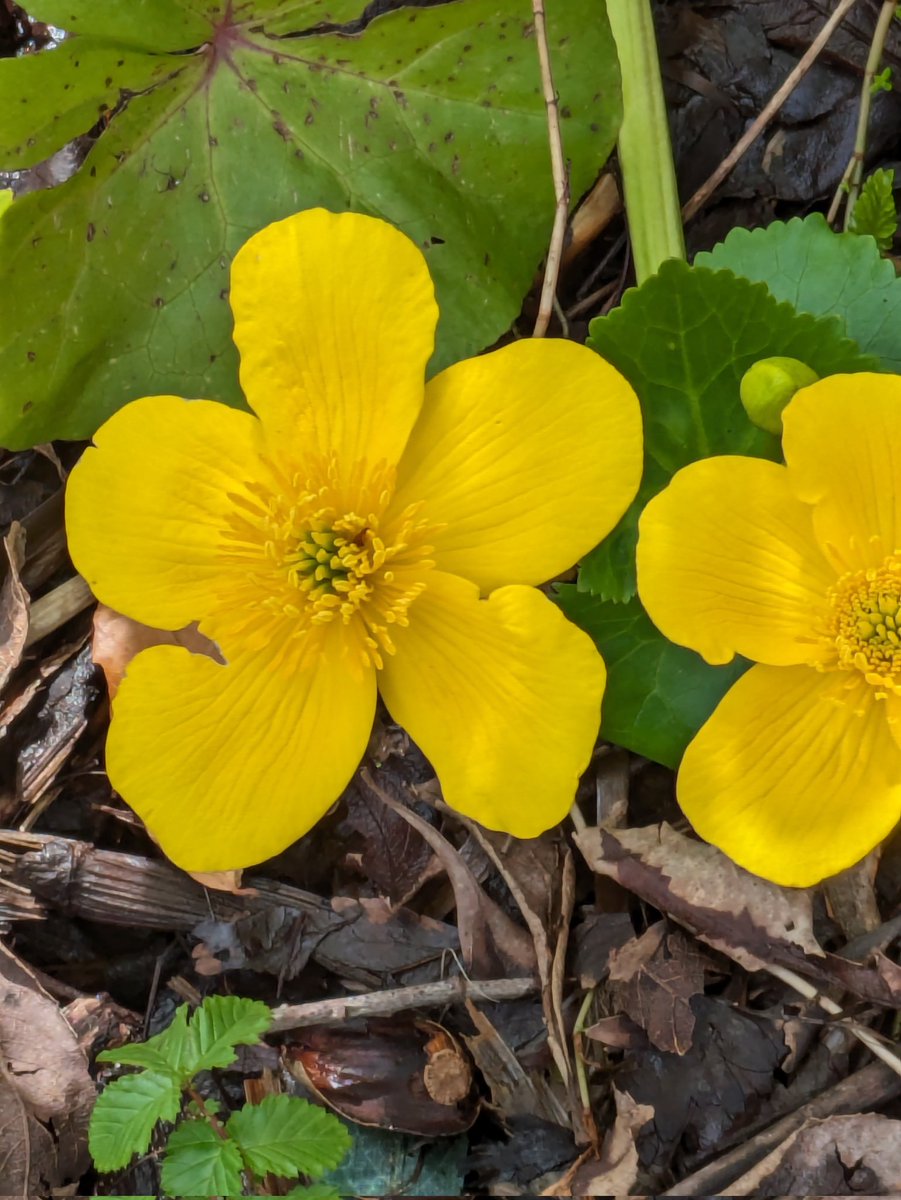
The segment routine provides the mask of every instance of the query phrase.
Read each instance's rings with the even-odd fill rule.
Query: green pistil
[[[331,531],[311,531],[307,539],[300,544],[294,568],[299,582],[305,579],[309,580],[315,585],[321,585],[316,591],[335,591],[335,583],[346,583],[351,571],[343,559],[341,552],[346,543],[344,538],[338,537]]]

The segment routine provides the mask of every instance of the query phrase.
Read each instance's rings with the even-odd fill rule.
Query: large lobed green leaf
[[[714,250],[697,255],[695,265],[730,270],[748,279],[764,283],[775,299],[790,302],[796,310],[817,315],[834,315],[842,319],[847,334],[856,340],[861,350],[878,356],[886,370],[901,371],[901,282],[891,261],[882,257],[873,238],[852,233],[834,234],[822,214],[816,213],[754,230],[734,229]]]
[[[384,217],[408,233],[426,252],[442,310],[433,370],[480,350],[509,328],[546,248],[554,204],[530,0],[465,0],[384,14],[357,36],[315,30],[300,38],[284,35],[360,15],[364,0],[167,0],[157,12],[149,1],[125,6],[111,0],[39,0],[30,10],[77,32],[58,49],[0,64],[0,166],[13,169],[48,153],[104,116],[109,120],[77,175],[59,187],[21,197],[0,219],[0,444],[21,446],[58,437],[87,437],[112,411],[139,395],[162,392],[241,403],[227,298],[229,261],[241,243],[264,224],[306,207],[351,208]],[[549,7],[550,37],[574,197],[589,185],[613,144],[619,119],[618,67],[603,9],[595,0],[569,0]]]
[[[622,371],[636,389],[642,406],[645,434],[645,469],[638,497],[613,534],[583,562],[577,588],[562,588],[557,598],[565,612],[594,638],[608,666],[608,683],[604,701],[602,731],[608,739],[668,765],[676,765],[690,739],[747,664],[738,660],[725,667],[711,667],[693,652],[670,644],[653,626],[635,595],[635,552],[638,518],[646,502],[663,488],[676,471],[694,460],[722,453],[780,458],[779,439],[751,425],[739,400],[739,382],[745,370],[760,358],[783,355],[801,359],[822,375],[880,368],[879,360],[864,354],[845,335],[839,318],[815,318],[776,301],[765,288],[726,271],[712,271],[672,261],[640,288],[628,292],[620,308],[592,323],[589,344]]]

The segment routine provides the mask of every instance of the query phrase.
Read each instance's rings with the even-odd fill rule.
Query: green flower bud
[[[765,430],[778,436],[782,434],[782,412],[797,391],[816,382],[820,378],[810,367],[798,360],[787,357],[773,357],[757,361],[743,375],[740,385],[740,395],[742,403],[752,423]]]

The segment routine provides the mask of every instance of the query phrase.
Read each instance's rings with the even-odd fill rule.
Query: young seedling
[[[126,1167],[134,1155],[146,1153],[158,1121],[173,1124],[162,1161],[161,1182],[165,1194],[174,1197],[199,1196],[237,1196],[258,1194],[255,1186],[267,1173],[293,1180],[302,1174],[315,1181],[338,1165],[350,1146],[350,1138],[344,1126],[332,1114],[295,1096],[273,1095],[235,1111],[223,1120],[214,1101],[204,1098],[193,1085],[199,1072],[230,1066],[236,1058],[235,1046],[257,1044],[271,1022],[271,1009],[262,1002],[230,996],[208,997],[189,1019],[187,1004],[180,1007],[168,1029],[147,1041],[102,1052],[97,1060],[142,1068],[108,1084],[97,1100],[89,1126],[89,1148],[97,1169],[106,1173]],[[288,1195],[296,1200],[338,1200],[332,1187],[315,1183],[293,1189]]]

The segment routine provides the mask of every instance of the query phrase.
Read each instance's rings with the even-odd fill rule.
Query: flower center
[[[901,692],[901,558],[891,555],[880,567],[845,574],[830,592],[833,616],[830,632],[837,650],[839,666],[860,671],[871,684]]]
[[[314,478],[283,480],[276,493],[259,494],[258,502],[234,512],[228,537],[232,553],[247,563],[252,607],[288,619],[291,636],[300,636],[336,620],[354,628],[364,664],[381,668],[384,654],[394,653],[391,626],[406,626],[409,606],[424,589],[426,572],[433,566],[426,541],[432,528],[419,516],[419,505],[412,505],[386,523],[384,517],[393,489],[393,470],[359,471],[368,481],[354,490],[353,509],[348,503],[348,488],[339,485],[334,462],[320,464]]]

